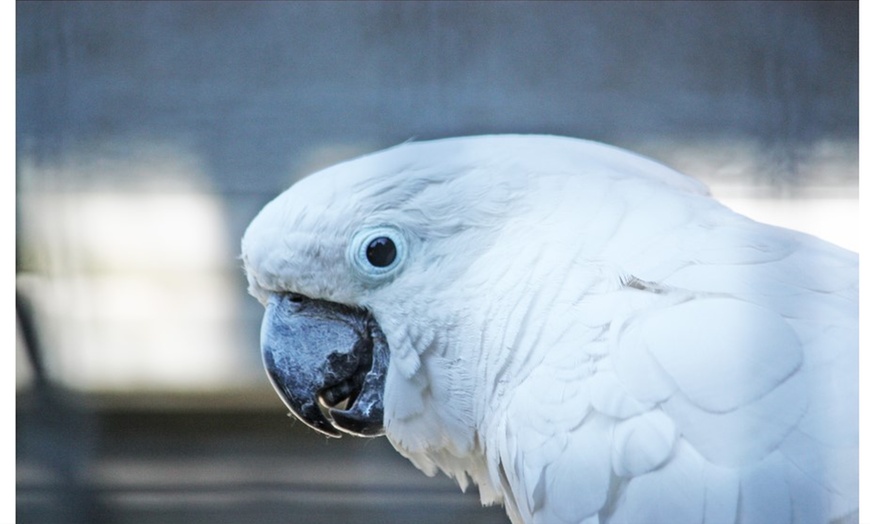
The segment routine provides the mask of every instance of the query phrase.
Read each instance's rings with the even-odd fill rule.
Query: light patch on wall
[[[47,239],[62,233],[64,242],[74,258],[59,263],[78,272],[190,271],[226,267],[223,257],[228,254],[221,206],[215,196],[206,192],[162,193],[100,192],[84,193],[26,194],[18,199],[21,210],[29,215],[28,222],[37,238]]]
[[[706,183],[714,197],[735,211],[758,221],[807,233],[854,251],[859,251],[858,144],[850,140],[822,140],[790,153],[783,149],[770,151],[756,141],[746,140],[695,140],[687,141],[655,139],[626,146]]]
[[[188,155],[180,155],[174,163],[165,148],[143,147],[127,158],[93,159],[87,162],[67,162],[48,176],[97,181],[91,191],[76,181],[74,190],[39,191],[31,182],[19,196],[19,244],[36,273],[18,276],[42,314],[40,328],[50,376],[67,386],[87,390],[207,390],[245,385],[261,378],[261,372],[239,348],[253,345],[242,339],[244,321],[238,311],[240,272],[236,244],[228,238],[223,205]],[[46,173],[23,172],[19,175],[32,181],[46,178]],[[170,188],[160,192],[160,180],[169,181]],[[130,180],[134,188],[123,188],[122,180]],[[157,159],[142,152],[161,153]]]
[[[757,221],[799,231],[810,234],[850,250],[858,252],[860,247],[859,228],[859,203],[857,199],[835,198],[753,198],[725,197],[721,199],[728,207]]]

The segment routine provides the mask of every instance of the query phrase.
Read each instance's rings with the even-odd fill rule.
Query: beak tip
[[[328,437],[339,438],[342,436],[341,432],[336,429],[323,414],[319,412],[315,415],[305,415],[299,414],[291,409],[288,416],[299,420],[312,429]]]
[[[384,434],[383,420],[382,417],[369,417],[361,416],[352,410],[346,410],[330,409],[329,413],[338,428],[345,432],[356,436],[367,437],[376,437]]]

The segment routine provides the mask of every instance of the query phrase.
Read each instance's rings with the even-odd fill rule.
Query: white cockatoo
[[[512,523],[813,523],[858,521],[858,255],[807,235],[755,222],[714,201],[702,184],[648,159],[604,144],[562,137],[509,135],[458,138],[404,144],[332,167],[301,180],[262,209],[244,234],[242,252],[250,291],[265,307],[260,344],[268,376],[292,414],[324,435],[386,436],[396,449],[429,476],[443,470],[464,488],[476,482],[483,504],[503,503]]]

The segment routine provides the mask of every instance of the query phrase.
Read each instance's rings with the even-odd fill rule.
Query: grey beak
[[[342,432],[358,436],[375,437],[383,434],[383,396],[389,353],[385,337],[371,314],[365,310],[293,294],[274,294],[268,302],[261,329],[261,348],[264,365],[272,384],[293,415],[315,430],[332,437],[340,437]]]

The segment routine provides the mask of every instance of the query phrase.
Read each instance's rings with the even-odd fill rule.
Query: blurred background
[[[726,204],[759,220],[807,231],[854,250],[858,250],[858,2],[324,2],[17,2],[16,7],[16,277],[18,321],[16,352],[16,506],[18,522],[112,523],[287,522],[507,522],[501,508],[480,508],[475,492],[464,494],[446,477],[427,478],[393,451],[386,440],[326,440],[287,418],[262,369],[257,345],[261,306],[247,295],[238,257],[241,234],[260,208],[295,180],[338,161],[406,141],[485,133],[550,133],[600,140],[640,152],[705,181]]]

